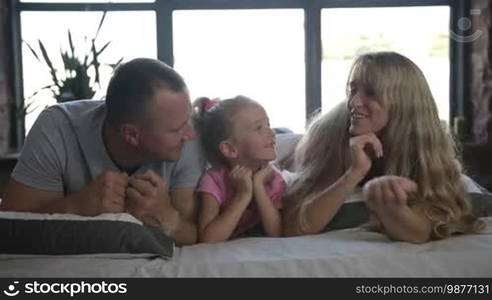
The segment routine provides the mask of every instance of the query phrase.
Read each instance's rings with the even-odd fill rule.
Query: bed
[[[390,241],[384,235],[359,228],[344,229],[308,236],[285,238],[270,238],[260,237],[246,238],[214,244],[201,244],[176,248],[173,257],[169,259],[147,254],[103,254],[81,255],[0,255],[0,277],[492,277],[492,262],[490,258],[492,251],[492,217],[486,217],[487,228],[480,234],[457,236],[420,245]]]
[[[119,227],[113,232],[97,230],[106,233],[101,238],[122,235],[128,237],[130,232],[127,227],[131,226],[134,236],[157,239],[158,243],[150,244],[149,248],[141,249],[143,242],[135,238],[126,238],[131,245],[120,251],[94,251],[90,254],[70,254],[56,253],[56,255],[33,254],[0,254],[0,277],[223,277],[492,277],[492,216],[492,195],[487,194],[481,214],[486,225],[486,229],[478,234],[457,236],[420,245],[391,241],[384,235],[356,226],[362,222],[349,224],[346,217],[341,225],[321,234],[284,238],[251,237],[213,244],[200,244],[175,248],[172,243],[160,243],[164,238],[148,231],[140,222],[129,215],[112,217],[111,221],[126,222],[123,230]],[[87,227],[88,219],[93,222],[94,218],[72,216],[70,220],[84,224],[89,233],[95,232],[92,227]],[[343,208],[362,203],[360,193],[350,198],[338,214],[344,212]],[[25,246],[30,247],[31,239],[38,239],[37,244],[46,239],[43,233],[25,237]],[[362,219],[364,215],[352,208],[346,211],[345,216]],[[16,230],[6,229],[2,238],[4,245],[10,241],[5,237]],[[51,215],[42,217],[50,222],[59,217]],[[74,229],[80,240],[84,230]],[[53,233],[56,229],[46,230],[45,223],[40,228]],[[67,228],[66,224],[59,223],[60,228]],[[122,238],[116,240],[116,244],[122,244]],[[67,251],[75,252],[64,246]],[[23,253],[10,251],[5,253]],[[483,192],[476,189],[477,194]],[[5,216],[8,212],[0,212]],[[70,237],[75,234],[65,234]],[[73,244],[79,240],[73,239]]]

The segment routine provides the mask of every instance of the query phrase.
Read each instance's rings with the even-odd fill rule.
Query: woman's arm
[[[394,176],[382,176],[369,181],[364,187],[364,196],[367,206],[375,215],[382,225],[385,234],[392,239],[414,243],[422,243],[426,242],[430,239],[432,228],[430,220],[419,210],[410,208],[407,204],[408,194],[417,190],[417,185],[412,181],[406,178]]]
[[[365,175],[351,169],[349,169],[344,175],[333,184],[318,194],[312,199],[306,199],[305,209],[301,211],[300,206],[303,204],[289,205],[284,208],[283,221],[284,235],[291,236],[306,234],[313,234],[322,231],[332,219],[347,197],[355,188]],[[302,228],[300,219],[302,213],[306,223],[304,228]]]
[[[334,183],[315,195],[310,199],[294,199],[298,204],[291,206],[287,206],[284,210],[284,234],[288,236],[317,233],[324,229],[326,225],[330,222],[346,198],[366,175],[371,167],[373,158],[381,158],[383,155],[382,145],[376,135],[371,133],[350,138],[349,143],[351,160],[352,164],[345,174]],[[301,224],[301,217],[306,221],[305,224]],[[301,209],[301,205],[305,205],[304,209]],[[373,154],[368,154],[369,151]]]

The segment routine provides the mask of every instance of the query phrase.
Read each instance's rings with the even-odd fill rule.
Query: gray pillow
[[[81,254],[114,253],[148,254],[167,258],[172,257],[174,248],[174,241],[155,228],[145,226],[129,214],[105,214],[94,217],[86,217],[67,214],[44,214],[9,212],[0,212],[0,235],[2,239],[0,246],[0,253],[11,254],[45,254],[49,255],[60,254],[66,255]]]
[[[369,213],[364,201],[357,201],[343,204],[330,222],[323,231],[327,231],[355,227],[365,224],[369,219]],[[477,217],[485,217],[492,216],[492,193],[469,193],[470,198],[473,210],[473,214]]]

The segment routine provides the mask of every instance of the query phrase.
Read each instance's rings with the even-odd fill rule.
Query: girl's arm
[[[198,235],[199,242],[213,243],[228,240],[234,231],[243,213],[250,202],[252,197],[251,194],[241,194],[237,193],[227,207],[221,212],[219,204],[215,198],[211,195],[206,193],[200,193],[201,203],[202,203],[198,227],[199,232]]]
[[[282,225],[281,216],[279,210],[275,206],[273,202],[270,198],[266,192],[265,187],[265,183],[272,180],[275,172],[271,167],[266,167],[255,174],[253,182],[253,188],[254,198],[257,205],[259,211],[262,224],[268,236],[277,237],[282,235]]]
[[[221,213],[220,210],[220,205],[214,197],[206,193],[202,193],[202,206],[199,221],[199,242],[218,242],[227,240],[234,231],[243,213],[252,199],[253,192],[252,189],[252,171],[248,168],[240,166],[235,166],[232,170],[229,175],[230,182],[235,192],[231,200]]]
[[[414,210],[407,205],[408,194],[416,191],[417,185],[412,181],[403,177],[391,176],[384,176],[373,179],[364,186],[364,196],[367,206],[375,215],[382,225],[385,234],[392,239],[402,241],[413,243],[423,243],[429,241],[431,234],[432,228],[430,220],[419,210]]]

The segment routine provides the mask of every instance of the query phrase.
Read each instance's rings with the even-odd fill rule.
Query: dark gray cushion
[[[28,214],[8,212],[0,212],[0,236],[2,240],[0,244],[0,253],[15,254],[62,254],[66,255],[79,254],[114,253],[149,254],[164,257],[169,257],[173,255],[174,245],[173,240],[155,228],[144,226],[136,222],[126,221],[121,218],[113,218],[112,215],[122,215],[120,214],[106,214],[110,217],[82,217],[60,214],[53,215],[37,214]]]
[[[361,226],[367,222],[369,218],[369,213],[365,204],[362,200],[355,202],[351,202],[343,204],[330,223],[325,228],[323,231],[327,231]],[[492,216],[492,194],[488,193],[469,193],[469,194],[473,209],[473,214],[478,217],[485,217]]]

